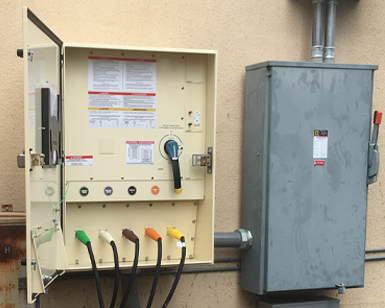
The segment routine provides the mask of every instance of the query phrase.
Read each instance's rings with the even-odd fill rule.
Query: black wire
[[[125,292],[120,305],[119,308],[124,308],[124,306],[128,298],[136,273],[138,263],[139,255],[139,239],[136,239],[135,242],[135,254],[134,263],[132,269],[131,275]]]
[[[162,239],[160,238],[159,237],[157,241],[158,243],[158,256],[156,268],[153,281],[152,287],[148,301],[146,308],[150,308],[152,304],[156,289],[160,272],[162,255]]]
[[[119,261],[117,249],[116,245],[114,241],[111,241],[110,244],[112,247],[114,256],[115,270],[115,278],[113,295],[110,306],[110,308],[114,308],[116,302],[118,290],[119,282]]]
[[[182,251],[182,255],[180,263],[175,277],[174,282],[166,299],[162,307],[162,308],[166,308],[168,305],[174,293],[182,273],[183,268],[185,261],[186,253],[185,238],[183,237],[181,237],[181,241],[183,244]]]
[[[97,291],[98,295],[99,304],[100,308],[104,308],[105,307],[104,304],[101,289],[100,281],[96,265],[95,260],[92,249],[91,244],[92,243],[88,241],[86,245],[88,249],[89,254],[95,278]]]

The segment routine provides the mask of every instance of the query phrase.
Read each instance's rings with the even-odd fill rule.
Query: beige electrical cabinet
[[[186,237],[187,255],[186,264],[213,263],[213,238],[215,159],[215,123],[217,55],[215,51],[70,44],[64,44],[26,7],[23,20],[24,42],[23,50],[25,89],[25,150],[27,233],[27,275],[28,301],[32,302],[59,275],[67,271],[80,271],[92,269],[87,250],[75,237],[75,231],[83,229],[91,240],[99,269],[112,269],[114,265],[110,247],[98,237],[99,230],[108,230],[114,238],[118,249],[121,268],[131,268],[134,256],[134,245],[121,236],[122,229],[131,228],[140,239],[140,267],[151,267],[156,264],[157,244],[143,234],[146,227],[154,228],[163,237],[163,251],[162,266],[176,266],[180,260],[180,248],[175,240],[167,235],[167,227],[176,227]],[[165,144],[170,140],[177,142],[177,171],[165,149]]]

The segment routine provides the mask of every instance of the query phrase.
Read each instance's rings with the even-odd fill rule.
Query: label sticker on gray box
[[[328,130],[314,130],[313,149],[313,158],[321,158],[323,159],[327,158],[328,150]]]

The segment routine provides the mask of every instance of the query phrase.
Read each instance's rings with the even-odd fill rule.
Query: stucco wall
[[[23,150],[23,61],[16,57],[16,49],[22,47],[22,6],[28,6],[65,42],[139,46],[208,49],[218,50],[219,58],[218,73],[216,179],[216,204],[215,227],[217,232],[232,231],[240,226],[241,196],[241,167],[243,132],[244,65],[270,60],[309,61],[310,53],[312,18],[311,0],[238,1],[210,0],[178,1],[174,0],[144,1],[125,0],[97,1],[1,0],[0,5],[0,69],[0,204],[12,203],[17,210],[24,211],[24,170],[16,168],[16,155]],[[385,34],[385,1],[363,0],[340,0],[337,13],[336,48],[336,60],[341,63],[380,64],[380,70],[375,73],[374,92],[374,109],[385,109]],[[238,272],[183,275],[176,293],[169,307],[256,307],[257,296],[240,290]],[[42,297],[42,307],[97,307],[97,300],[93,280],[89,278],[58,280],[49,289],[50,293]],[[385,261],[374,261],[366,263],[365,288],[349,290],[341,298],[341,307],[385,307]],[[385,194],[382,187],[385,163],[383,158],[378,182],[370,187],[368,211],[367,248],[385,248]],[[166,296],[174,276],[162,276],[153,307],[160,306]],[[139,280],[140,296],[144,307],[151,285],[151,277],[141,276]],[[102,283],[108,299],[112,295],[112,279],[103,277]],[[237,252],[230,249],[225,251],[216,251],[216,256],[237,256]],[[385,140],[380,132],[380,147],[385,148]],[[337,297],[335,290],[323,293]]]

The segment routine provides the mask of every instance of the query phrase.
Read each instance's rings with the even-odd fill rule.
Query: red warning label
[[[314,163],[315,166],[324,166],[325,165],[325,161],[323,160],[315,160]]]
[[[93,166],[93,155],[74,155],[70,156],[66,156],[65,163],[66,166]]]

